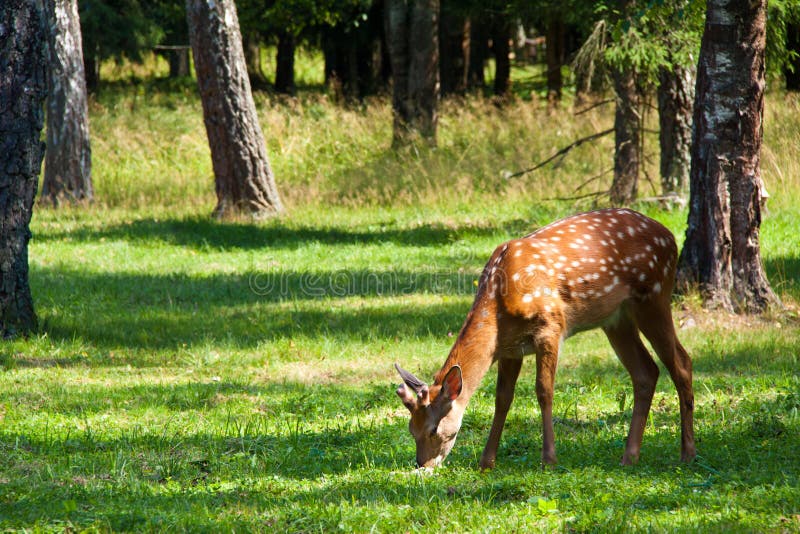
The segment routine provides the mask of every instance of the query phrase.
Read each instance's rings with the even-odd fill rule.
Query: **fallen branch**
[[[574,113],[574,117],[585,113],[595,108],[615,101],[615,99],[607,99],[602,101],[601,101],[594,104],[582,110],[578,111]]]
[[[544,201],[558,201],[581,200],[587,198],[593,197],[597,197],[609,194],[610,192],[608,189],[603,191],[598,191],[581,195],[574,196],[570,197],[554,197],[542,199]]]
[[[575,188],[574,193],[577,193],[584,187],[613,171],[613,167],[612,167],[588,179]]]
[[[557,152],[545,160],[532,167],[506,176],[505,179],[511,179],[534,171],[544,166],[559,157],[567,154],[568,152],[586,142],[592,141],[599,138],[614,132],[614,128],[610,128],[601,132],[579,139],[557,151]]]

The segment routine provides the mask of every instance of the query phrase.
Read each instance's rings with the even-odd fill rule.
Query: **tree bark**
[[[709,0],[706,9],[706,24],[699,57],[694,118],[695,127],[690,178],[690,209],[685,243],[679,261],[679,280],[682,286],[698,285],[706,306],[751,313],[759,312],[779,302],[768,283],[760,257],[759,233],[761,220],[761,190],[760,157],[765,79],[766,0],[751,2],[729,2],[725,0]]]
[[[510,49],[511,27],[506,15],[498,15],[492,27],[492,47],[495,59],[495,76],[493,89],[496,96],[503,97],[507,97],[510,92],[511,83],[510,76]]]
[[[45,6],[43,0],[7,0],[0,14],[0,332],[4,339],[36,330],[37,323],[28,277],[28,245],[31,235],[29,227],[44,148],[41,136],[44,119],[44,104],[47,93],[46,49],[47,29]]]
[[[47,3],[48,24],[51,30],[49,34],[49,92],[47,106],[47,144],[44,176],[41,199],[56,206],[62,201],[75,202],[91,201],[93,197],[87,99],[77,4],[76,0],[53,0]]]
[[[294,78],[295,37],[289,32],[282,32],[279,36],[276,57],[276,65],[275,90],[279,93],[294,95],[296,90]]]
[[[436,145],[436,130],[438,121],[437,104],[439,93],[438,39],[439,0],[387,0],[386,5],[385,24],[394,81],[393,85],[394,145],[405,144],[415,135],[421,135],[431,145]]]
[[[560,101],[563,84],[563,81],[561,69],[564,62],[565,44],[565,26],[560,13],[554,13],[548,21],[546,33],[546,53],[548,102],[552,104]]]
[[[627,205],[636,199],[638,186],[640,142],[640,92],[636,85],[635,74],[632,69],[617,70],[613,74],[613,79],[616,99],[615,122],[614,126],[615,135],[614,175],[610,193],[610,200],[613,205]]]
[[[660,168],[662,190],[663,194],[673,193],[685,198],[688,188],[691,158],[692,115],[694,102],[695,76],[695,68],[676,66],[671,69],[662,69],[659,73],[659,85],[657,90],[659,118]]]
[[[283,208],[267,156],[263,137],[251,91],[244,59],[236,11],[232,0],[220,0],[213,2],[187,0],[186,5],[190,37],[215,177],[216,191],[218,202],[213,214],[218,217],[228,217],[240,214],[261,217],[283,212]]]
[[[460,13],[456,4],[451,1],[442,3],[440,31],[440,63],[441,95],[445,96],[450,94],[463,95],[467,88],[467,78],[469,63],[470,39],[470,21],[464,14]]]

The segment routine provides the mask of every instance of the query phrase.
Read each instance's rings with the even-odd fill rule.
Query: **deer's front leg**
[[[555,450],[552,410],[555,374],[556,370],[560,343],[560,338],[555,339],[549,339],[540,344],[536,351],[537,374],[536,379],[536,392],[541,411],[543,440],[542,453],[542,462],[546,465],[551,465],[557,462]]]
[[[495,411],[492,425],[488,439],[480,461],[480,469],[490,469],[494,468],[498,445],[507,415],[513,400],[516,382],[520,372],[523,358],[517,359],[498,359],[498,377],[496,389]]]

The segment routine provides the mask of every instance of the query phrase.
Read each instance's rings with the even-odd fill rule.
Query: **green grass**
[[[610,165],[610,140],[579,149],[559,166],[508,184],[501,172],[528,166],[577,136],[611,123],[601,112],[574,119],[566,107],[552,116],[538,100],[517,100],[501,110],[477,99],[444,105],[439,148],[391,152],[387,101],[373,100],[365,107],[342,109],[315,92],[290,101],[259,97],[260,111],[279,183],[290,207],[289,216],[256,224],[212,221],[212,182],[199,105],[190,86],[164,88],[143,81],[139,92],[112,85],[92,105],[93,150],[98,203],[89,209],[35,210],[30,255],[32,288],[42,328],[37,336],[0,345],[0,530],[53,531],[448,531],[800,531],[800,380],[797,373],[800,330],[794,316],[800,293],[800,213],[791,200],[800,190],[795,152],[800,139],[796,100],[770,95],[763,168],[772,197],[763,229],[763,250],[770,279],[791,308],[788,314],[748,320],[704,311],[690,298],[676,303],[675,316],[681,339],[694,359],[699,459],[691,465],[679,464],[677,397],[663,369],[638,466],[619,467],[633,400],[629,379],[600,332],[583,333],[567,341],[559,366],[555,402],[558,467],[551,472],[540,469],[540,426],[531,361],[525,364],[494,472],[480,473],[476,467],[491,422],[495,378],[491,371],[468,408],[459,439],[445,466],[431,474],[415,471],[406,411],[395,395],[394,361],[428,378],[440,367],[471,302],[474,281],[494,245],[589,204],[542,200],[571,193],[581,182]],[[686,213],[639,206],[683,237]]]

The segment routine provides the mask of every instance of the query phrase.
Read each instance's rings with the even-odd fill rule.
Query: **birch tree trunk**
[[[91,201],[93,197],[86,83],[84,69],[80,25],[76,0],[52,0],[47,3],[47,14],[50,31],[48,36],[49,90],[47,105],[47,147],[45,155],[45,169],[41,195],[42,200],[57,206],[61,201],[76,202]]]
[[[267,156],[262,131],[259,124],[247,74],[237,16],[233,0],[187,0],[186,4],[189,32],[213,165],[218,203],[214,211],[215,216],[224,218],[241,214],[259,218],[283,212],[283,208]]]
[[[659,73],[659,85],[657,91],[659,119],[660,167],[662,194],[674,193],[684,198],[688,188],[691,158],[692,115],[694,101],[695,79],[695,68],[676,66],[672,70],[662,69]]]
[[[0,12],[0,333],[4,339],[33,331],[37,323],[28,278],[28,245],[31,235],[29,227],[44,148],[41,137],[44,120],[44,104],[47,93],[46,46],[47,31],[45,7],[43,0],[6,0],[4,7]]]
[[[679,260],[678,273],[681,285],[698,285],[707,306],[743,312],[759,312],[779,302],[768,283],[760,256],[759,234],[761,219],[761,189],[760,154],[763,132],[762,122],[764,101],[765,71],[766,0],[750,2],[730,2],[726,0],[709,0],[706,9],[706,24],[702,40],[697,76],[697,91],[694,114],[695,131],[692,152],[690,184],[690,209],[685,243]]]

